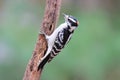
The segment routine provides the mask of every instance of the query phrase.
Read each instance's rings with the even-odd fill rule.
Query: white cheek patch
[[[70,28],[70,30],[71,32],[75,30],[77,28],[73,26]]]

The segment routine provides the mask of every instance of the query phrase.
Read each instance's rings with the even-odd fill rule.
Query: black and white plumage
[[[64,14],[65,21],[66,22],[62,24],[49,36],[46,35],[47,43],[48,43],[48,47],[46,52],[42,59],[40,61],[39,67],[37,68],[41,69],[39,68],[43,68],[43,67],[46,63],[51,61],[57,54],[58,56],[58,54],[65,46],[69,41],[71,39],[72,35],[74,32],[74,31],[78,26],[78,21],[72,16]]]

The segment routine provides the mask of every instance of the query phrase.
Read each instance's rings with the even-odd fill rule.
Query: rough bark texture
[[[56,25],[56,23],[58,19],[60,9],[61,1],[62,0],[46,0],[46,5],[44,17],[42,23],[41,29],[39,30],[41,30],[41,34],[38,35],[38,38],[36,43],[35,48],[32,55],[32,58],[30,59],[25,72],[24,75],[23,80],[40,80],[40,78],[42,71],[40,68],[38,71],[38,67],[39,61],[43,56],[46,50],[47,44],[45,37],[43,33],[47,34],[48,35],[49,35],[53,32]]]
[[[44,35],[43,34],[39,34],[38,39],[36,43],[35,49],[34,49],[32,57],[29,62],[26,69],[23,80],[39,80],[41,72],[42,72],[42,70],[38,70],[38,63],[40,59],[43,55],[45,50],[46,50],[46,40]]]
[[[57,23],[57,22],[59,15],[60,8],[61,4],[61,0],[47,0],[46,3],[47,4],[45,9],[45,13],[42,24],[41,28],[41,32],[45,31],[43,32],[45,33],[47,33],[45,34],[50,35],[54,30]]]

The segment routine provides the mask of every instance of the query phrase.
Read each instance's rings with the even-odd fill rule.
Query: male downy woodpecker
[[[65,22],[62,24],[56,29],[55,30],[50,36],[47,36],[46,34],[47,44],[48,42],[48,47],[45,54],[44,55],[40,61],[39,64],[38,68],[41,69],[39,68],[43,68],[43,67],[46,63],[51,61],[57,54],[58,56],[58,54],[65,46],[69,41],[71,38],[74,31],[78,26],[78,20],[76,19],[72,16],[64,14],[64,16]]]

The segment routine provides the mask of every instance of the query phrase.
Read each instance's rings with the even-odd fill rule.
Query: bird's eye
[[[72,20],[68,19],[69,22]]]
[[[70,19],[67,20],[71,23],[72,23],[74,22]]]
[[[68,21],[71,25],[72,26],[78,26],[77,20],[69,18],[68,17]]]

